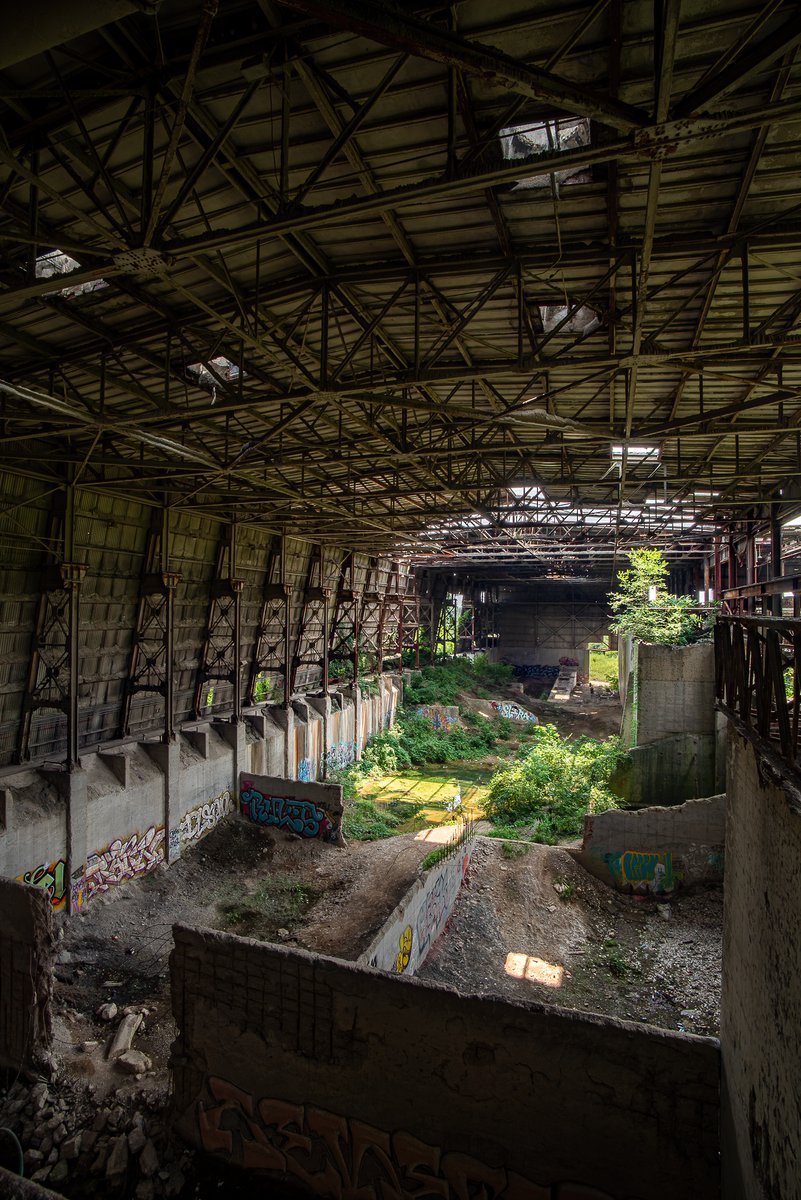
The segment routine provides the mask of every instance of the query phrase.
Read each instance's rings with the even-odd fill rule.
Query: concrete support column
[[[87,857],[90,851],[87,841],[88,819],[88,797],[86,772],[77,766],[67,771],[42,772],[52,779],[65,801],[67,891],[66,896],[67,910],[70,915],[81,911],[83,894],[81,884],[85,874]]]
[[[178,860],[181,854],[179,829],[181,816],[180,805],[180,746],[176,737],[170,741],[159,743],[144,743],[144,748],[164,776],[164,825],[167,843],[166,852],[168,865]]]
[[[295,724],[295,715],[293,709],[289,706],[272,709],[271,714],[284,733],[283,777],[287,779],[294,779],[296,774],[296,763],[294,730]]]
[[[320,714],[322,721],[322,733],[321,760],[318,766],[318,779],[325,780],[328,774],[328,756],[330,748],[329,723],[332,710],[331,696],[326,692],[324,696],[308,697],[308,703],[311,709]]]
[[[236,798],[239,794],[239,779],[240,773],[248,771],[250,766],[247,755],[247,739],[246,724],[241,720],[228,721],[213,721],[212,728],[232,749],[232,771],[231,794]]]

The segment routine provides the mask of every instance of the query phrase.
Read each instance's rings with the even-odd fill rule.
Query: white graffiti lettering
[[[152,826],[142,835],[132,834],[125,843],[116,838],[104,851],[88,855],[84,883],[86,900],[98,893],[107,891],[109,887],[150,872],[164,860],[165,831],[163,827]]]
[[[229,790],[225,790],[220,795],[188,812],[182,817],[179,828],[182,845],[196,841],[212,830],[223,819],[235,810],[232,796]]]

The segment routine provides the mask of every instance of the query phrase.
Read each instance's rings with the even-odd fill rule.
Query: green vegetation
[[[264,878],[252,893],[243,892],[241,886],[232,883],[221,889],[214,898],[220,917],[222,925],[243,935],[254,937],[267,937],[272,935],[276,929],[297,921],[310,906],[316,895],[314,889],[286,874],[277,873]]]
[[[511,666],[501,663],[490,663],[484,655],[476,655],[473,660],[462,658],[438,665],[425,667],[413,674],[411,683],[405,686],[404,701],[407,707],[438,704],[453,705],[459,692],[473,692],[479,694],[489,688],[505,687],[512,679],[514,672]]]
[[[503,841],[501,848],[502,856],[508,860],[512,860],[526,856],[529,852],[529,846],[518,841]]]
[[[574,896],[576,891],[575,884],[562,878],[554,880],[553,886],[560,900],[565,903],[570,902]]]
[[[387,810],[378,806],[371,799],[355,796],[345,801],[342,829],[346,840],[372,841],[393,836],[398,832],[399,818]]]
[[[589,672],[590,680],[603,682],[617,689],[618,684],[618,657],[616,651],[590,649],[590,663]]]
[[[523,831],[535,829],[535,840],[555,845],[559,840],[581,835],[584,815],[618,807],[618,800],[608,787],[611,775],[624,756],[619,738],[608,738],[602,742],[585,736],[574,741],[562,738],[554,725],[535,726],[533,745],[514,761],[499,766],[490,782],[485,809],[486,815],[497,824],[493,836],[520,837]]]
[[[448,857],[453,851],[452,846],[448,845],[442,845],[430,852],[423,860],[421,864],[421,870],[425,871],[433,867]]]
[[[708,634],[714,620],[714,613],[701,614],[690,610],[698,605],[692,596],[673,596],[667,591],[668,565],[663,552],[653,549],[642,549],[629,552],[629,569],[619,573],[616,591],[609,595],[610,607],[615,615],[611,627],[616,632],[630,635],[643,642],[666,645],[685,645],[696,641]]]

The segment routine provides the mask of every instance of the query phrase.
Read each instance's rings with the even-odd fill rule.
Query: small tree
[[[665,645],[684,645],[696,641],[708,632],[708,622],[701,614],[690,611],[697,604],[692,596],[673,596],[667,591],[668,565],[663,552],[655,549],[640,549],[629,552],[629,569],[618,573],[617,590],[609,595],[609,601],[614,617],[610,627],[614,632],[630,635],[643,642]]]

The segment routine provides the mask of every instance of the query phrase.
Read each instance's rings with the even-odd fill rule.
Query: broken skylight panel
[[[209,391],[216,391],[219,381],[232,382],[238,380],[240,372],[239,366],[225,356],[217,356],[212,358],[206,363],[198,361],[187,365],[187,372],[192,375],[200,386]],[[243,379],[248,374],[244,372]]]
[[[39,279],[62,279],[77,271],[81,271],[81,263],[57,248],[36,258],[35,263],[35,276]],[[57,288],[45,295],[59,295],[70,298],[96,291],[109,286],[104,279],[100,278]]]
[[[612,462],[622,463],[625,454],[629,464],[656,463],[660,456],[660,447],[641,445],[630,445],[626,448],[622,445],[612,445],[611,450]]]
[[[524,159],[534,154],[575,150],[591,144],[590,121],[583,118],[567,118],[565,119],[541,120],[513,125],[502,129],[499,134],[503,158],[509,161]],[[559,185],[592,182],[591,168],[585,164],[525,177],[514,184],[513,190],[550,187],[552,178]]]
[[[587,306],[580,306],[572,310],[568,305],[552,304],[539,306],[540,315],[544,333],[551,333],[556,327],[561,325],[560,334],[586,336],[600,327],[600,317],[595,311]]]

